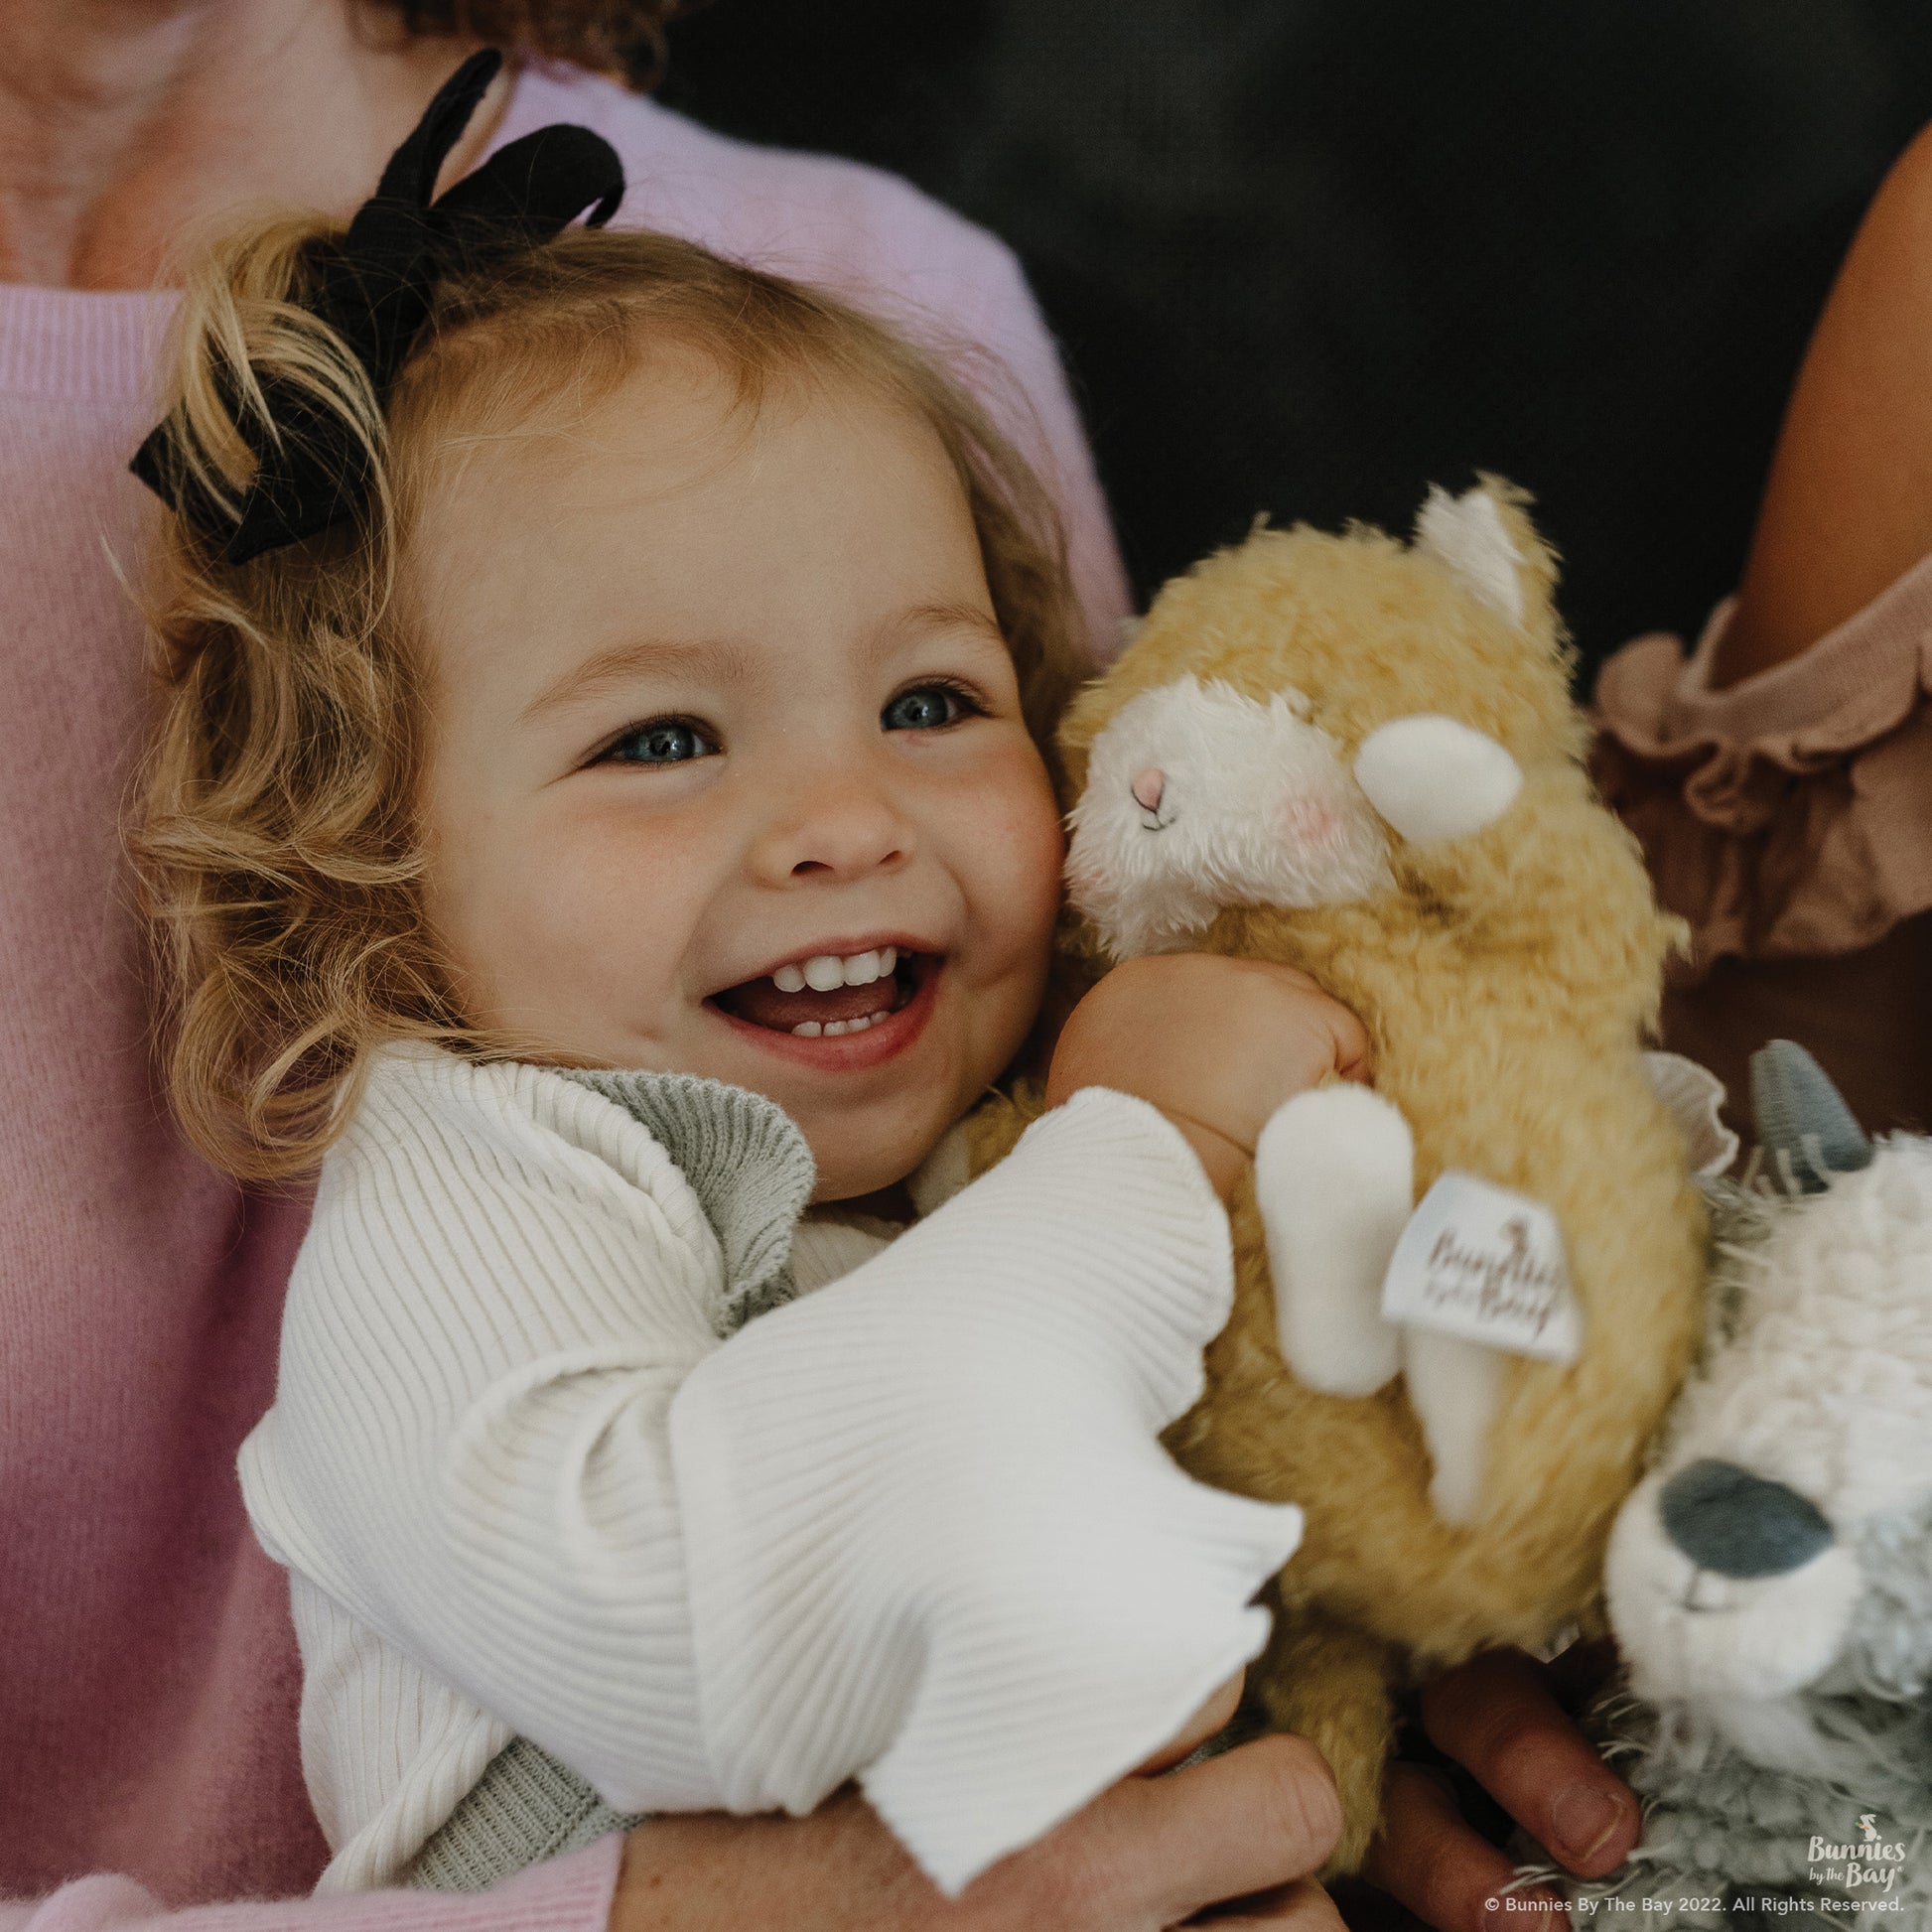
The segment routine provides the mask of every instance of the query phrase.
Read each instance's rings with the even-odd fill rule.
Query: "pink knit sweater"
[[[326,1856],[304,1793],[296,1746],[297,1668],[284,1578],[252,1542],[233,1473],[236,1448],[271,1399],[282,1289],[307,1213],[302,1199],[247,1200],[199,1162],[172,1133],[151,1075],[149,1007],[116,836],[144,703],[139,626],[116,571],[134,571],[146,496],[124,466],[155,414],[155,357],[171,299],[0,286],[0,1932],[94,1932],[178,1909],[175,1925],[394,1927],[397,1932],[603,1926],[617,1866],[616,1843],[556,1863],[477,1900],[403,1894],[180,1910],[306,1893]],[[584,121],[614,141],[632,185],[621,218],[687,233],[727,252],[839,288],[992,353],[1024,397],[1009,419],[1049,472],[1068,519],[1079,587],[1103,649],[1127,608],[1124,583],[1085,447],[1052,346],[1008,251],[895,180],[837,161],[757,150],[723,140],[601,80],[534,69],[521,76],[497,143],[552,120]]]

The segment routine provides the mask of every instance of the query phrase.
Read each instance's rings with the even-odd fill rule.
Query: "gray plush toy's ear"
[[[1752,1099],[1758,1137],[1780,1180],[1803,1194],[1825,1192],[1833,1175],[1863,1170],[1873,1159],[1872,1145],[1824,1071],[1804,1048],[1790,1040],[1776,1039],[1750,1057]]]

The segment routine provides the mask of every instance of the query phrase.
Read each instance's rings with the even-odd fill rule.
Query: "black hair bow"
[[[335,332],[361,362],[379,402],[386,394],[429,317],[437,281],[460,268],[549,240],[582,213],[593,228],[606,223],[621,203],[624,187],[620,158],[605,139],[583,127],[558,123],[519,137],[432,203],[436,178],[501,64],[500,52],[486,49],[469,58],[437,93],[419,123],[388,162],[375,195],[361,207],[339,241],[316,248],[312,289],[304,305]],[[345,424],[295,384],[269,374],[260,381],[267,415],[237,412],[236,421],[258,464],[237,511],[220,504],[196,479],[184,456],[185,425],[177,413],[149,434],[129,467],[172,507],[211,537],[224,538],[223,555],[233,565],[316,533],[354,513],[366,497],[369,480],[367,453]]]

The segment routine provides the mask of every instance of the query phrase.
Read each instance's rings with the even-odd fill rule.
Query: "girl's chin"
[[[955,1093],[926,1092],[917,1102],[908,1097],[898,1105],[888,1099],[871,1105],[798,1109],[796,1119],[811,1148],[818,1172],[812,1202],[899,1222],[914,1218],[914,1206],[906,1185],[955,1125],[962,1104]]]

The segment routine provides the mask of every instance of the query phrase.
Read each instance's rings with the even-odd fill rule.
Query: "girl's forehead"
[[[416,501],[401,559],[405,608],[438,658],[460,657],[468,672],[492,665],[513,684],[557,676],[564,660],[617,648],[645,635],[673,643],[784,648],[799,656],[874,629],[897,612],[925,605],[991,606],[965,489],[936,431],[915,414],[853,382],[772,381],[752,396],[711,358],[668,354],[647,358],[632,376],[569,413],[553,410],[511,431],[483,436],[453,426]]]
[[[401,416],[398,456],[407,486],[423,499],[472,488],[495,489],[506,473],[525,483],[552,483],[588,466],[616,461],[656,472],[673,488],[754,456],[760,443],[800,421],[844,425],[847,435],[898,441],[945,457],[934,426],[884,378],[801,362],[756,360],[674,339],[637,344],[619,359],[606,355],[587,368],[547,365],[493,372],[470,356],[446,382],[431,378]]]
[[[460,408],[422,436],[412,464],[412,547],[461,549],[573,519],[689,517],[707,511],[768,517],[790,515],[865,472],[917,485],[902,501],[907,515],[927,515],[938,503],[956,516],[969,516],[963,485],[934,427],[902,402],[871,385],[810,370],[741,371],[700,350],[667,345],[641,356],[621,380],[599,383],[589,394],[567,387],[536,395],[518,412],[496,407],[493,421],[466,421]],[[876,516],[889,514],[895,498],[883,492],[867,505]]]

